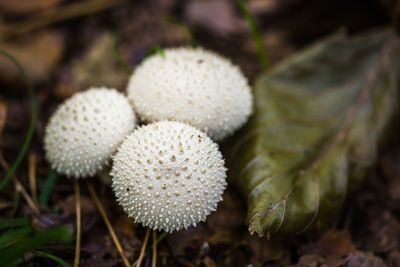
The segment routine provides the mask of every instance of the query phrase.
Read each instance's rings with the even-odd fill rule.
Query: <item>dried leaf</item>
[[[15,56],[16,58],[24,68],[30,79],[36,82],[49,78],[50,74],[61,58],[64,50],[64,42],[62,34],[55,31],[42,31],[28,38],[19,40],[16,42],[4,42],[0,43],[0,49],[5,51]],[[7,81],[15,81],[20,78],[20,74],[14,64],[5,58],[1,57],[0,60],[0,79]]]
[[[398,81],[400,76],[398,40],[390,30],[379,30],[349,39],[343,33],[339,33],[308,48],[285,61],[271,71],[260,76],[255,86],[255,114],[234,149],[233,156],[240,155],[239,171],[232,171],[238,174],[234,179],[248,198],[248,221],[250,233],[256,232],[261,235],[272,233],[297,234],[310,230],[320,229],[330,223],[340,208],[348,191],[358,186],[368,169],[375,162],[378,146],[389,122],[397,107]]]
[[[303,245],[300,249],[300,254],[317,254],[328,255],[332,254],[341,256],[346,255],[358,253],[351,240],[350,233],[346,230],[339,231],[332,229],[323,234],[319,241],[315,243],[310,243]]]

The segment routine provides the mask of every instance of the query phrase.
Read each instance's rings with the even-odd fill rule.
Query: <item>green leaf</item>
[[[46,204],[50,195],[51,191],[52,191],[57,178],[57,174],[54,172],[50,172],[45,181],[39,196],[38,202],[42,205]]]
[[[339,33],[319,42],[295,55],[259,77],[255,85],[255,113],[233,151],[233,157],[240,155],[239,169],[232,171],[239,174],[233,178],[248,198],[248,218],[249,231],[264,235],[272,233],[297,234],[326,227],[331,222],[341,207],[348,192],[356,188],[376,159],[378,147],[389,123],[397,110],[400,69],[400,59],[399,44],[393,32],[386,30],[379,30],[349,39],[344,33]]]
[[[27,236],[31,233],[33,232],[33,227],[29,226],[25,227],[23,227],[16,230],[10,231],[5,233],[0,236],[0,249],[4,249],[3,248],[19,241]]]
[[[16,227],[26,226],[30,225],[30,219],[27,217],[22,217],[20,218],[8,218],[0,219],[0,229]]]
[[[56,256],[46,252],[40,251],[33,251],[34,253],[46,258],[48,258],[56,262],[62,266],[65,267],[70,267],[70,263],[69,265],[67,262],[60,258]]]
[[[55,227],[47,230],[35,233],[32,237],[30,237],[23,239],[19,242],[10,247],[5,248],[0,251],[0,266],[8,266],[12,264],[27,252],[31,251],[52,242],[59,241],[68,241],[71,237],[71,231],[64,227]]]

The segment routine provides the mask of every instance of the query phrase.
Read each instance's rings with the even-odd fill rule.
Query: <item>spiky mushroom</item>
[[[164,50],[164,56],[158,54],[144,60],[136,69],[130,79],[127,90],[129,98],[139,116],[146,121],[174,120],[188,123],[205,132],[213,139],[217,141],[231,134],[246,122],[252,110],[252,95],[247,80],[238,67],[234,65],[227,59],[213,52],[198,48],[171,48]]]
[[[114,158],[111,174],[113,178],[112,187],[115,193],[117,200],[130,217],[134,218],[135,222],[154,229],[170,232],[191,226],[205,220],[207,215],[216,209],[218,202],[222,200],[222,195],[226,185],[226,169],[224,165],[224,160],[216,144],[204,133],[193,127],[179,122],[162,121],[138,128],[125,139]]]
[[[135,123],[135,116],[127,98],[125,96],[113,89],[101,88],[92,88],[86,91],[75,94],[58,107],[51,117],[47,125],[45,134],[44,143],[46,157],[51,164],[52,168],[70,177],[80,178],[93,176],[107,164],[123,139],[127,135],[134,129]]]

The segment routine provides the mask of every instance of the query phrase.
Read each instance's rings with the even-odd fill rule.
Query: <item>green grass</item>
[[[0,183],[0,191],[2,191],[9,181],[10,179],[15,173],[22,161],[26,154],[33,136],[36,122],[37,118],[37,114],[36,101],[34,95],[33,87],[30,81],[23,68],[20,64],[13,56],[8,53],[4,51],[0,50],[0,55],[5,57],[14,63],[21,75],[26,87],[28,90],[31,106],[31,115],[29,127],[25,140],[15,162],[13,164],[3,180]]]
[[[123,57],[120,50],[119,41],[121,34],[120,30],[119,32],[118,30],[114,35],[114,54],[119,64],[124,71],[127,76],[130,76],[132,73],[132,71],[129,65]]]
[[[165,54],[163,48],[161,46],[157,45],[153,46],[152,46],[148,49],[146,57],[149,57],[157,53],[158,54],[163,58],[165,58]]]
[[[0,219],[0,229],[12,228],[25,226],[30,225],[31,221],[30,218],[26,217],[23,217],[19,218],[8,218]]]
[[[46,204],[47,204],[51,191],[52,191],[57,178],[57,174],[54,172],[50,172],[52,173],[49,173],[44,183],[38,199],[39,204],[43,205]]]
[[[70,267],[71,265],[66,262],[62,259],[56,256],[46,252],[40,251],[31,251],[34,253],[41,256],[52,260],[56,262],[62,266],[65,267]]]
[[[19,233],[20,239],[16,241],[10,246],[0,249],[0,266],[12,266],[17,264],[23,262],[23,258],[25,253],[30,252],[35,252],[35,250],[43,247],[53,242],[62,242],[69,241],[72,236],[72,232],[64,226],[58,226],[42,231],[38,231],[31,235],[22,235],[21,232]],[[52,260],[59,259],[59,258],[53,255],[51,256]],[[48,257],[50,254],[41,251],[42,255],[46,254]],[[16,235],[15,232],[14,230],[14,235]]]
[[[14,230],[10,230],[4,233],[0,236],[0,250],[15,243],[24,238],[33,232],[33,230],[34,230],[32,226],[27,226]]]
[[[245,2],[242,0],[236,0],[236,2],[245,18],[248,24],[251,31],[252,36],[255,43],[258,56],[261,65],[264,70],[267,70],[270,66],[267,54],[265,49],[263,43],[258,27],[257,27],[253,18],[247,7]]]

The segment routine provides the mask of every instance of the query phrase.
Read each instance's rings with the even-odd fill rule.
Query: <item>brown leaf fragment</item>
[[[331,254],[342,255],[347,255],[359,252],[357,250],[354,246],[351,240],[350,234],[347,230],[343,230],[339,231],[337,230],[331,229],[322,236],[318,242],[305,245],[301,249],[301,254],[318,254],[327,255]]]
[[[382,259],[376,256],[372,253],[371,252],[368,252],[364,253],[352,254],[345,258],[344,260],[345,266],[352,267],[383,267],[387,266]]]
[[[190,24],[202,27],[215,34],[221,36],[225,36],[236,33],[241,32],[247,29],[246,22],[237,15],[234,11],[234,4],[232,1],[222,0],[207,0],[203,1],[189,1],[185,9],[185,18]]]
[[[49,77],[54,68],[58,63],[64,51],[64,44],[63,37],[59,32],[53,31],[43,31],[17,41],[4,42],[0,42],[0,50],[3,50],[12,55],[16,58],[24,69],[29,78],[35,82],[42,81]],[[14,64],[9,60],[3,57],[0,57],[0,79],[5,81],[12,82],[21,79],[20,74]]]

